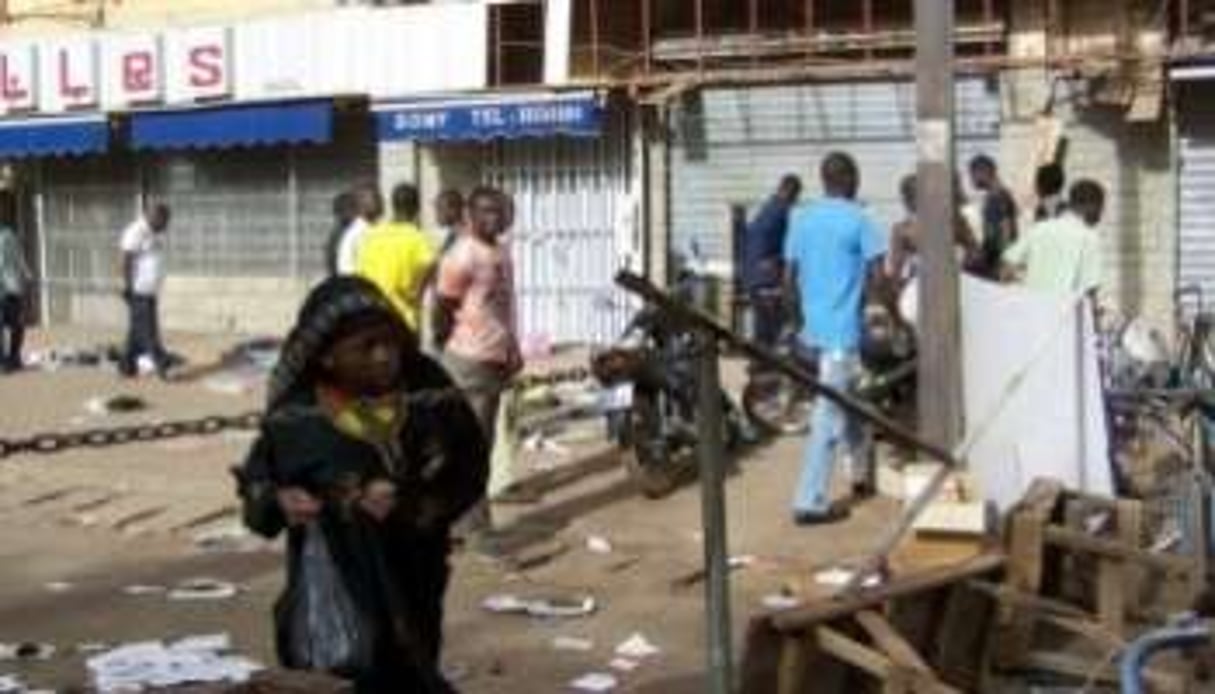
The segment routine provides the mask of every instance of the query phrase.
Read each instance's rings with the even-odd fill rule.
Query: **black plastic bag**
[[[367,672],[372,666],[374,655],[374,635],[370,624],[355,602],[334,560],[324,533],[319,525],[314,522],[305,527],[297,575],[289,590],[283,615],[286,641],[286,658],[288,667],[331,673],[347,677]]]

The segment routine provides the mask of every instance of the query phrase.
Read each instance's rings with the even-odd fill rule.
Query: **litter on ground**
[[[157,641],[128,644],[90,658],[85,662],[94,686],[100,694],[108,694],[187,684],[229,682],[240,683],[248,681],[252,674],[262,669],[261,665],[245,657],[231,654],[231,642],[226,634],[188,637],[170,645]]]
[[[545,597],[525,599],[514,595],[505,594],[488,597],[482,603],[482,607],[490,612],[501,614],[523,614],[534,617],[551,618],[572,618],[588,616],[594,612],[597,606],[594,598],[590,596],[560,597]]]
[[[561,636],[553,637],[552,645],[555,650],[582,652],[588,652],[594,649],[594,642],[589,639],[579,637]]]
[[[168,592],[168,599],[179,601],[202,601],[225,600],[236,596],[239,591],[238,587],[230,582],[209,578],[194,578],[182,582]]]
[[[655,656],[661,652],[659,648],[647,640],[645,636],[640,633],[635,633],[617,646],[615,650],[616,655],[622,657],[632,659],[643,659]]]
[[[585,692],[607,692],[616,689],[619,683],[616,677],[610,674],[604,673],[589,673],[578,678],[570,683],[571,688],[576,691]]]

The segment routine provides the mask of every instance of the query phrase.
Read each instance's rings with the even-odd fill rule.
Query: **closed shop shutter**
[[[503,141],[492,145],[490,164],[484,175],[485,181],[514,195],[517,216],[512,241],[520,332],[524,339],[557,344],[611,342],[626,326],[630,313],[630,302],[614,284],[614,274],[636,258],[638,194],[631,186],[629,129],[623,114],[614,113],[600,138],[553,137],[540,140]]]
[[[1180,121],[1180,136],[1178,280],[1178,287],[1199,286],[1208,301],[1215,301],[1215,105],[1211,102],[1215,94],[1215,86],[1195,84],[1184,87],[1179,111]],[[1190,310],[1196,308],[1191,304],[1183,307]]]
[[[376,150],[364,124],[340,123],[333,144],[313,147],[273,147],[158,153],[136,156],[116,154],[100,158],[50,161],[43,165],[42,186],[44,198],[43,231],[47,252],[47,283],[51,321],[60,323],[119,324],[126,319],[116,298],[120,285],[117,245],[120,231],[136,217],[142,198],[166,202],[173,211],[168,240],[168,271],[171,277],[209,279],[241,278],[313,280],[323,275],[325,246],[333,225],[332,200],[338,193],[359,182],[376,180]],[[256,303],[226,305],[211,313],[251,312],[249,316],[233,315],[196,322],[167,320],[168,326],[207,330],[221,322],[230,325],[258,324]]]
[[[139,187],[134,158],[112,155],[79,159],[53,159],[42,162],[39,188],[43,191],[41,223],[46,262],[44,285],[48,317],[52,323],[84,322],[114,326],[125,318],[117,299],[120,287],[118,242],[121,230],[134,219],[139,202]]]
[[[751,213],[773,191],[783,174],[797,174],[804,180],[806,195],[817,195],[821,189],[817,169],[824,155],[834,150],[848,151],[857,161],[861,171],[861,198],[881,225],[888,227],[902,216],[897,183],[916,168],[914,85],[906,82],[862,82],[852,83],[705,90],[684,103],[676,113],[671,185],[672,251],[682,254],[695,246],[713,269],[725,275],[732,271],[733,242],[729,222],[729,206],[740,203]],[[957,159],[961,164],[978,152],[998,155],[1000,107],[995,88],[986,80],[975,78],[962,81],[957,85]]]

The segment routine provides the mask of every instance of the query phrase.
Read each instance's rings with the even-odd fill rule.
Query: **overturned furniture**
[[[1001,575],[1006,558],[998,551],[987,551],[961,563],[898,575],[878,587],[826,599],[797,608],[760,614],[750,622],[743,672],[743,692],[789,694],[864,691],[865,680],[880,682],[882,692],[949,692],[972,691],[981,689],[983,644],[991,631],[991,602],[968,583],[973,579],[992,580]]]

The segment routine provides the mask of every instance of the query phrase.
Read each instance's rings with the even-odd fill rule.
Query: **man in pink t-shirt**
[[[500,398],[509,381],[523,366],[516,334],[513,277],[509,251],[498,242],[508,226],[508,200],[504,194],[493,189],[479,188],[468,199],[468,228],[442,257],[436,278],[435,340],[442,354],[442,362],[459,387],[463,388],[488,440],[493,443]],[[470,530],[484,530],[490,525],[488,507],[483,505],[469,521]]]

